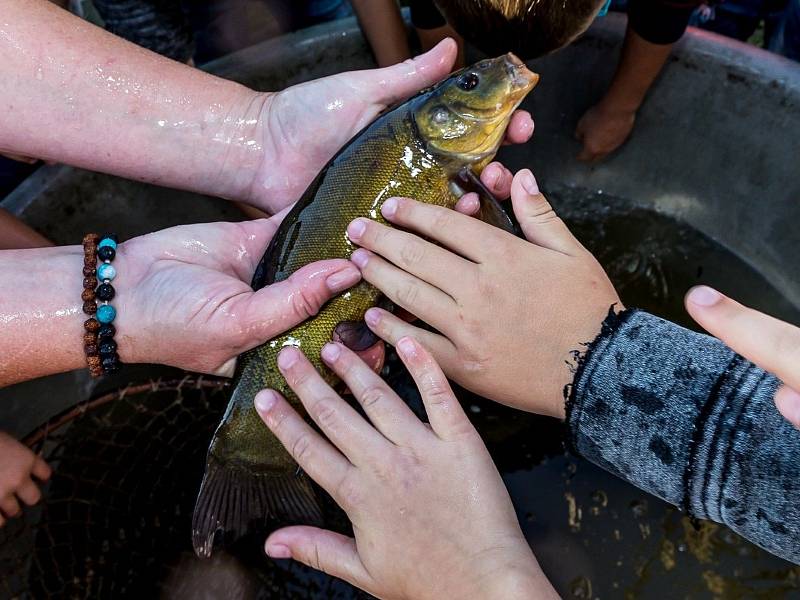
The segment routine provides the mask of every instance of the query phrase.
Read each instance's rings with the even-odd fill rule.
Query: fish
[[[475,63],[385,112],[359,132],[329,161],[279,226],[252,279],[253,290],[285,279],[307,264],[324,259],[349,258],[356,248],[345,232],[350,221],[361,216],[389,225],[381,216],[381,204],[390,197],[404,196],[451,209],[466,190],[477,191],[481,202],[479,217],[511,232],[514,227],[504,210],[480,182],[479,173],[495,156],[514,111],[539,79],[513,53]],[[192,522],[192,542],[197,556],[210,558],[218,533],[236,539],[246,534],[252,526],[270,519],[283,523],[321,524],[323,515],[314,487],[277,438],[266,428],[254,408],[254,397],[263,388],[276,389],[307,418],[301,403],[277,369],[277,354],[286,346],[298,347],[332,386],[338,383],[337,377],[321,362],[320,349],[337,335],[352,350],[364,349],[375,340],[362,321],[366,310],[381,303],[382,295],[375,287],[363,281],[327,302],[314,317],[240,356],[232,384],[233,392],[225,413],[209,445],[205,472],[199,491]]]

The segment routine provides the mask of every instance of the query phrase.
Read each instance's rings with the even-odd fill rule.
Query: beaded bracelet
[[[116,277],[116,270],[111,264],[116,255],[117,239],[115,235],[111,234],[103,237],[97,245],[97,253],[98,263],[96,271],[97,279],[103,282],[96,287],[95,293],[97,304],[96,320],[100,323],[97,333],[98,339],[98,351],[103,371],[107,374],[116,373],[120,368],[120,358],[117,352],[117,344],[114,339],[115,329],[113,322],[116,316],[116,310],[109,302],[115,297],[115,291],[110,282]]]
[[[99,321],[94,317],[97,311],[95,288],[97,284],[96,273],[97,251],[97,244],[100,237],[96,234],[87,234],[83,239],[84,258],[83,269],[83,290],[81,296],[83,303],[83,312],[90,317],[84,323],[85,332],[83,338],[88,369],[93,378],[103,375],[103,370],[97,344],[97,335],[100,325]]]
[[[83,291],[81,297],[83,301],[83,311],[91,317],[84,322],[84,348],[90,374],[94,377],[117,372],[121,364],[114,339],[115,329],[112,323],[116,316],[116,310],[108,303],[115,297],[115,291],[110,282],[116,277],[116,270],[110,263],[115,258],[117,242],[116,236],[110,235],[101,238],[96,234],[87,234],[83,240],[84,256],[83,279]],[[98,279],[102,282],[98,286]]]

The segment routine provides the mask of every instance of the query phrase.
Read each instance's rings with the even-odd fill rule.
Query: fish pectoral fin
[[[459,171],[460,187],[476,192],[479,196],[480,208],[476,216],[486,223],[493,225],[517,236],[521,236],[521,232],[500,204],[498,200],[494,195],[483,183],[470,167],[464,167]]]
[[[288,475],[269,473],[253,473],[239,466],[225,465],[209,454],[205,473],[197,499],[192,522],[192,540],[195,553],[202,558],[210,558],[217,533],[230,534],[237,539],[247,534],[252,524],[264,524],[270,519],[288,524],[295,523],[322,525],[322,512],[310,481],[302,472]]]
[[[368,327],[364,321],[343,321],[338,324],[334,330],[333,337],[333,341],[341,343],[351,350],[357,352],[365,350],[371,347],[378,342],[380,338],[373,332]]]

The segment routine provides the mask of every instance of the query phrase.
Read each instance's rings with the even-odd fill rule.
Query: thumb
[[[249,296],[240,323],[241,327],[257,344],[270,339],[315,315],[330,298],[357,283],[361,277],[360,271],[349,261],[340,259],[312,263],[301,268],[285,280],[271,284]]]
[[[530,242],[549,249],[569,255],[574,255],[584,249],[572,234],[564,223],[556,214],[549,203],[539,190],[537,182],[530,170],[524,168],[514,176],[511,188],[511,194],[513,209],[524,235]]]
[[[359,556],[354,539],[337,533],[309,526],[293,526],[277,530],[269,536],[265,545],[265,551],[271,558],[280,559],[290,558],[330,575],[337,577],[367,591],[374,588],[374,582],[364,566]]]
[[[446,76],[452,69],[457,53],[457,44],[452,38],[446,38],[429,51],[412,59],[385,68],[362,71],[356,75],[363,85],[367,96],[384,105],[390,105],[400,101],[423,89],[432,85]]]

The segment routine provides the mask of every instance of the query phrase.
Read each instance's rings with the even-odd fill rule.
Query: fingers
[[[356,78],[365,88],[365,97],[374,98],[376,102],[386,105],[391,105],[410,96],[422,89],[430,86],[442,79],[451,71],[457,52],[457,46],[454,40],[447,38],[425,53],[410,60],[385,68],[358,72],[350,75]]]
[[[440,243],[462,256],[474,262],[480,263],[493,253],[499,255],[503,253],[503,242],[514,237],[497,228],[444,207],[419,202],[406,198],[388,198],[381,207],[382,215],[390,222],[423,235],[427,238]],[[367,244],[359,244],[372,250]]]
[[[282,350],[278,357],[278,367],[289,385],[300,399],[309,415],[327,437],[353,464],[360,465],[370,458],[388,450],[389,446],[387,440],[372,427],[324,381],[319,373],[299,349],[288,347]]]
[[[686,308],[692,318],[712,335],[718,338],[735,351],[778,377],[793,390],[800,390],[800,329],[794,326],[744,306],[708,286],[698,286],[688,291],[685,302]]]
[[[468,192],[461,196],[457,202],[454,208],[456,211],[466,215],[473,215],[477,214],[480,208],[480,202],[478,194],[474,192]]]
[[[288,279],[265,287],[255,293],[243,297],[244,306],[241,307],[241,326],[246,333],[249,341],[258,344],[283,332],[315,315],[330,298],[357,283],[361,276],[359,270],[347,260],[328,260],[307,265],[293,274]]]
[[[6,519],[17,517],[21,512],[21,508],[16,498],[12,493],[0,500],[0,510]]]
[[[50,478],[52,474],[52,470],[50,466],[39,456],[37,456],[34,461],[34,463],[31,472],[38,480],[42,482],[46,482]]]
[[[480,177],[482,182],[491,192],[497,199],[504,200],[510,197],[513,178],[513,174],[499,162],[492,162],[483,169]]]
[[[514,112],[507,128],[505,141],[512,144],[519,144],[527,142],[533,134],[534,130],[534,123],[530,113],[524,110],[518,110]]]
[[[389,388],[385,382],[351,351],[341,344],[329,343],[323,349],[321,355],[326,364],[336,373],[349,388],[373,424],[387,439],[399,445],[408,443],[426,432],[419,420],[402,400]]]
[[[353,242],[380,255],[405,271],[445,291],[452,287],[453,273],[461,273],[475,266],[470,262],[413,234],[390,227],[369,219],[359,218],[349,224],[347,234]],[[443,209],[450,213],[457,214],[450,210]],[[464,219],[468,217],[458,215]]]
[[[21,485],[16,491],[16,496],[24,503],[29,506],[32,506],[39,502],[41,498],[41,492],[39,488],[32,480],[28,480]]]
[[[525,237],[531,242],[548,249],[570,255],[583,251],[583,247],[575,238],[564,223],[556,214],[546,199],[539,190],[538,185],[532,173],[527,169],[523,169],[514,176],[511,192],[513,208]]]
[[[334,447],[320,436],[289,404],[282,396],[273,390],[263,390],[257,394],[254,403],[259,416],[306,473],[327,491],[333,495],[344,477],[352,466]]]
[[[458,361],[458,353],[456,348],[450,340],[443,336],[414,326],[395,315],[379,308],[370,308],[365,315],[365,320],[372,331],[389,344],[397,346],[399,340],[405,337],[412,337],[422,343],[433,355],[437,361],[447,372],[452,373],[454,368]]]
[[[795,428],[800,429],[800,393],[784,385],[776,392],[775,399],[776,406],[784,418],[794,425]]]
[[[431,355],[420,343],[410,337],[402,337],[396,345],[398,354],[412,376],[421,394],[432,430],[443,440],[453,440],[470,433],[474,433],[474,429],[456,398],[444,374]]]
[[[395,304],[408,311],[447,334],[445,318],[458,308],[450,295],[393,265],[380,257],[364,249],[358,249],[350,258],[361,269],[363,278],[376,287]]]
[[[269,536],[265,545],[266,552],[270,557],[278,559],[290,558],[330,575],[337,577],[365,590],[374,589],[373,581],[361,561],[353,538],[322,529],[306,526],[295,526],[277,530]]]

